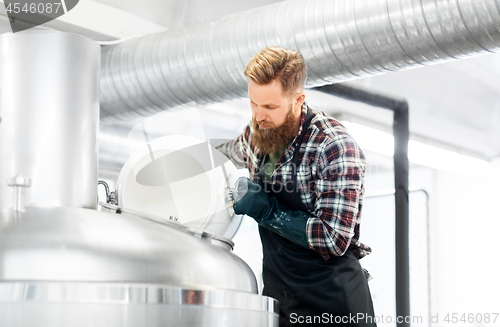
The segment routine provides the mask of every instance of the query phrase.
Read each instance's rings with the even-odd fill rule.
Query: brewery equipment
[[[97,153],[100,47],[90,39],[73,34],[48,31],[30,31],[0,35],[0,326],[270,326],[278,326],[277,301],[258,294],[256,279],[247,264],[231,252],[232,242],[226,237],[234,215],[226,197],[226,183],[219,192],[217,176],[199,177],[205,184],[215,205],[209,204],[204,212],[215,225],[213,232],[203,229],[194,223],[184,225],[164,217],[117,205],[103,203],[104,211],[97,211]],[[232,167],[227,163],[227,178],[232,178]],[[124,173],[123,181],[131,175]]]

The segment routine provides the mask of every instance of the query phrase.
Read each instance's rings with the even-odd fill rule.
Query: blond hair
[[[277,79],[281,82],[284,94],[292,95],[296,92],[302,90],[304,86],[307,74],[305,60],[299,51],[286,49],[281,47],[268,47],[261,50],[252,57],[245,68],[244,75],[259,85],[266,85]]]

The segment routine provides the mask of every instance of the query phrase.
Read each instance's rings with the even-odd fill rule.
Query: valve
[[[25,212],[25,188],[30,187],[31,185],[31,179],[20,174],[16,176],[8,179],[7,181],[7,185],[14,188],[13,205],[13,210],[19,212]]]

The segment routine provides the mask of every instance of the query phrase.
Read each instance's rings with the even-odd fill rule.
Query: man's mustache
[[[270,123],[262,122],[258,122],[254,120],[253,121],[253,126],[257,129],[273,129],[277,127],[274,124]]]

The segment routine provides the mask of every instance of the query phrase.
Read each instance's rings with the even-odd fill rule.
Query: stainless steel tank
[[[30,32],[0,36],[0,239],[0,326],[40,327],[77,326],[138,326],[278,326],[277,300],[258,295],[256,279],[248,265],[231,252],[232,244],[230,240],[203,230],[178,224],[163,218],[111,205],[103,205],[109,212],[94,211],[96,204],[97,138],[98,116],[97,103],[99,48],[93,41],[77,35],[55,32]]]
[[[122,213],[120,215],[79,208],[50,208],[26,207],[24,213],[6,209],[0,212],[0,326],[176,326],[276,326],[278,317],[276,300],[258,295],[255,277],[248,265],[231,252],[231,241],[200,230],[186,229],[173,223]]]
[[[32,182],[25,195],[27,204],[39,206],[63,206],[96,208],[97,187],[97,136],[98,132],[100,52],[100,46],[95,42],[85,37],[72,34],[52,31],[28,31],[17,33],[5,33],[0,35],[0,174],[0,209],[12,206],[12,191],[6,183],[6,179],[21,174],[31,178]]]

